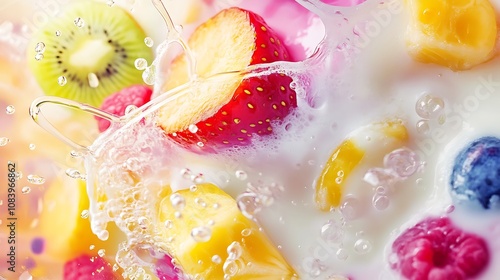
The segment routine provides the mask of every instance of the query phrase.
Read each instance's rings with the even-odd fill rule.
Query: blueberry
[[[483,137],[474,141],[461,151],[456,158],[451,176],[451,191],[453,199],[458,202],[470,201],[471,202],[478,202],[485,209],[489,209],[494,207],[498,207],[500,195],[500,139],[495,137]]]

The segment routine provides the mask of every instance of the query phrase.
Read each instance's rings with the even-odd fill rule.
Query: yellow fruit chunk
[[[406,0],[410,13],[410,21],[407,36],[408,53],[416,60],[427,63],[433,63],[448,67],[453,70],[465,70],[488,60],[492,56],[497,35],[497,29],[495,12],[489,0]]]
[[[122,240],[121,236],[117,236],[119,230],[112,225],[107,226],[114,243],[110,241],[105,242],[98,239],[96,235],[91,231],[89,218],[82,218],[82,211],[89,209],[89,201],[85,185],[85,181],[77,180],[65,176],[55,180],[49,187],[43,198],[43,209],[40,215],[40,233],[46,240],[46,248],[42,256],[64,261],[77,257],[85,253],[93,256],[97,252],[90,249],[90,245],[94,245],[98,249],[105,249],[110,255],[118,243]]]
[[[316,183],[315,196],[315,201],[318,208],[324,211],[328,211],[333,207],[337,207],[340,205],[345,188],[346,180],[354,169],[361,163],[364,158],[379,158],[389,151],[394,149],[408,139],[407,131],[404,125],[398,121],[386,121],[388,122],[375,123],[361,128],[355,131],[335,149],[325,165]]]
[[[168,197],[163,200],[160,206],[159,221],[172,226],[162,227],[164,240],[173,239],[168,244],[168,251],[187,275],[196,279],[224,279],[225,274],[232,279],[298,279],[294,271],[277,250],[264,233],[260,231],[256,223],[248,219],[239,211],[236,201],[215,185],[207,184],[198,185],[197,191],[181,190],[172,195],[177,197]],[[183,209],[179,211],[179,204],[175,208],[171,202],[180,200],[185,201]]]

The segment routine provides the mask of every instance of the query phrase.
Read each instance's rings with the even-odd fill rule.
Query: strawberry
[[[243,79],[235,77],[222,83],[201,82],[201,86],[192,90],[191,94],[182,95],[160,109],[158,121],[161,127],[174,141],[186,147],[197,148],[206,151],[249,144],[255,135],[262,136],[271,134],[276,126],[297,106],[296,93],[290,88],[291,78],[282,74],[275,73],[267,75]],[[249,65],[287,60],[289,56],[285,47],[279,40],[277,35],[265,22],[263,18],[249,11],[238,8],[230,8],[222,11],[196,29],[188,42],[197,64],[197,75],[203,78],[217,74],[245,69]],[[162,89],[166,91],[188,82],[186,57],[182,54],[172,62],[169,75]]]
[[[82,280],[91,279],[106,280],[110,280],[123,279],[119,275],[115,275],[109,263],[100,257],[93,257],[84,254],[65,263],[64,268],[64,280]]]
[[[104,99],[100,109],[106,112],[119,116],[124,116],[126,109],[129,105],[133,105],[139,107],[150,101],[152,93],[151,88],[141,85],[133,85],[111,95]],[[108,120],[97,117],[95,117],[98,122],[98,127],[100,132],[107,130],[111,123]]]

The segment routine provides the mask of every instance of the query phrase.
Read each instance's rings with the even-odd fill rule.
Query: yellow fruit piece
[[[77,180],[64,176],[55,180],[50,186],[43,198],[43,209],[40,215],[40,233],[46,240],[46,246],[44,252],[41,256],[45,258],[48,257],[59,260],[64,261],[68,260],[86,253],[94,256],[97,249],[107,249],[106,252],[111,254],[116,246],[124,238],[120,235],[118,235],[119,231],[114,225],[108,225],[108,229],[113,240],[104,242],[98,239],[96,235],[91,231],[90,222],[88,218],[82,218],[82,211],[89,209],[89,201],[86,190],[85,181]],[[96,249],[92,251],[89,245],[94,245]]]
[[[173,207],[170,197],[165,198],[161,203],[159,215],[159,222],[164,223],[171,220],[171,228],[162,226],[164,239],[174,238],[168,245],[168,250],[185,273],[197,279],[224,279],[224,275],[231,275],[230,279],[297,279],[296,274],[270,241],[254,222],[248,219],[239,211],[236,201],[215,185],[207,184],[198,185],[197,191],[182,190],[173,194],[183,196],[186,205],[180,212],[182,217],[176,217],[175,212],[180,210]]]
[[[497,29],[495,12],[489,0],[406,0],[410,13],[410,21],[407,36],[408,53],[416,60],[427,63],[433,63],[448,67],[453,70],[465,70],[488,60],[492,56],[497,35]]]
[[[341,203],[346,184],[346,180],[354,169],[361,163],[364,158],[379,158],[385,153],[394,149],[408,139],[407,131],[404,125],[398,121],[385,121],[387,122],[376,123],[363,127],[355,131],[335,149],[325,165],[316,183],[315,194],[315,201],[318,208],[323,211],[328,211],[333,207],[338,207]]]

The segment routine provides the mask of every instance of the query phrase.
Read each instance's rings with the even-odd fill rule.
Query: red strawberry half
[[[82,255],[78,257],[67,262],[64,266],[64,280],[85,280],[89,279],[104,280],[111,280],[122,279],[119,275],[115,275],[110,264],[101,257],[92,257],[88,255]]]
[[[481,273],[487,265],[490,258],[486,243],[483,239],[478,236],[464,232],[453,225],[449,218],[429,218],[422,221],[413,227],[407,230],[397,238],[393,244],[392,248],[397,257],[397,262],[392,266],[408,279],[417,280],[447,280],[451,279],[458,280],[471,278]]]
[[[159,114],[159,124],[173,140],[185,146],[196,147],[206,151],[249,144],[254,136],[271,134],[274,126],[286,117],[297,104],[295,91],[290,88],[291,78],[278,73],[245,79],[236,77],[220,82],[204,82],[190,93],[182,96],[161,108]],[[238,8],[231,8],[222,11],[197,28],[189,39],[188,43],[196,60],[198,76],[204,78],[220,73],[243,70],[249,65],[288,60],[288,52],[275,33],[261,17],[249,11]],[[182,55],[173,61],[163,89],[165,91],[188,82],[186,57]]]

